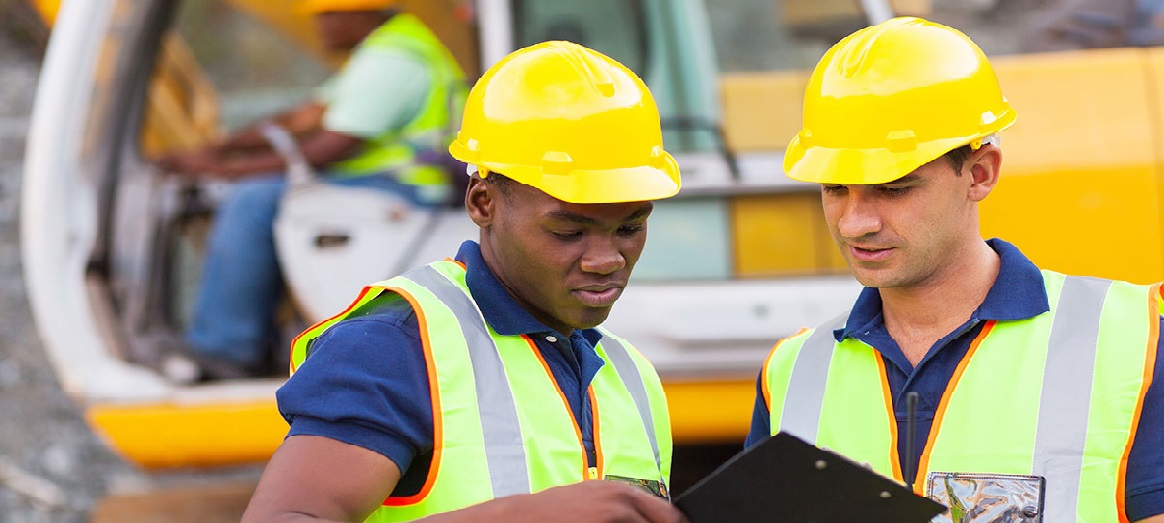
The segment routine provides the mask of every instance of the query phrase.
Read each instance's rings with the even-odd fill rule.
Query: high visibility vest
[[[1051,311],[1021,321],[988,321],[957,368],[940,401],[913,483],[918,494],[929,495],[927,480],[931,472],[980,473],[1044,476],[1046,480],[1044,522],[1124,522],[1124,472],[1142,405],[1154,369],[1160,322],[1159,284],[1150,287],[1042,271]],[[898,434],[884,362],[876,350],[858,339],[835,340],[833,330],[844,326],[847,314],[820,328],[804,331],[777,343],[765,364],[762,388],[771,416],[771,432],[784,431],[867,464],[886,476],[904,480],[896,456]]]
[[[605,361],[589,387],[597,465],[589,467],[578,423],[538,349],[527,336],[502,336],[489,327],[465,284],[465,268],[459,263],[446,259],[365,288],[357,300],[344,312],[309,329],[293,342],[292,371],[307,358],[310,342],[328,328],[387,290],[398,294],[410,303],[417,314],[427,364],[434,418],[434,448],[428,478],[418,495],[388,498],[367,521],[405,521],[461,508],[498,497],[535,492],[555,486],[598,478],[636,480],[665,486],[669,479],[671,459],[670,425],[665,397],[657,373],[642,355],[626,341],[605,331],[595,351]]]
[[[329,169],[341,174],[358,175],[390,173],[403,184],[428,185],[447,183],[446,176],[438,166],[417,164],[416,158],[419,151],[435,151],[443,155],[453,138],[460,119],[468,88],[462,71],[452,54],[418,18],[410,14],[400,13],[375,30],[361,43],[361,47],[404,50],[425,64],[429,75],[430,87],[427,97],[415,117],[400,129],[390,129],[367,141],[354,157],[330,165]]]

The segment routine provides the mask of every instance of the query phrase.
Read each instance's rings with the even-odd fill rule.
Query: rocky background
[[[131,466],[109,451],[86,426],[76,405],[61,389],[41,345],[27,300],[22,273],[20,249],[20,201],[23,154],[47,32],[26,5],[16,0],[0,0],[0,523],[145,522],[199,522],[238,521],[261,466],[219,471],[176,471],[163,474],[146,473]]]
[[[62,392],[40,347],[40,342],[29,308],[22,278],[19,235],[19,200],[21,189],[22,159],[44,38],[12,4],[0,3],[0,90],[0,522],[62,522],[87,521],[89,511],[115,478],[132,478],[133,471],[103,447],[88,430],[73,402]]]

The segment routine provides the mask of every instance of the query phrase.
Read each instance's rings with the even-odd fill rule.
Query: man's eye
[[[580,237],[583,234],[579,231],[550,231],[552,235],[560,239],[571,239]]]
[[[828,194],[837,194],[845,189],[845,185],[822,185],[822,191]]]
[[[645,229],[645,224],[636,224],[632,225],[625,225],[621,226],[618,230],[619,234],[626,236],[630,236],[639,233]]]
[[[910,186],[883,186],[882,191],[891,195],[901,195],[905,194],[913,188]]]

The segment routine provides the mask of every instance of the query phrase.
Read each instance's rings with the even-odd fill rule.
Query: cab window
[[[519,48],[550,40],[566,40],[592,48],[616,59],[641,76],[645,74],[647,51],[643,5],[642,0],[591,0],[584,2],[566,2],[559,0],[519,0],[514,3],[514,41]]]
[[[175,10],[173,30],[165,37],[148,96],[149,109],[141,135],[144,150],[150,155],[169,150],[193,147],[226,130],[231,130],[301,101],[326,78],[335,59],[312,46],[315,34],[306,19],[280,16],[275,12],[285,7],[253,1],[188,0],[180,3]]]
[[[829,47],[849,33],[867,25],[867,18],[858,0],[707,0],[708,14],[721,72],[741,72],[796,70],[810,70]]]
[[[960,0],[932,0],[932,11],[926,16],[934,21],[960,29],[973,39],[990,56],[1083,49],[1154,46],[1164,44],[1164,0],[1054,0],[1037,2],[1030,0],[1007,1],[995,0],[964,1]]]

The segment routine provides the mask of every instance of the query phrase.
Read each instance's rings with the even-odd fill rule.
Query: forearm
[[[278,172],[286,170],[286,162],[276,153],[272,151],[254,153],[230,158],[221,162],[212,169],[213,174],[224,178],[234,179],[262,173]]]
[[[309,102],[287,111],[271,116],[253,124],[223,139],[219,144],[225,153],[244,150],[269,147],[267,140],[263,135],[263,128],[268,125],[274,124],[282,127],[294,135],[299,135],[318,131],[322,124],[322,117],[326,107],[316,102]]]
[[[254,125],[239,131],[224,138],[216,145],[221,154],[228,154],[237,152],[250,151],[257,149],[269,149],[269,144],[266,139],[262,134],[262,127],[270,124],[264,123]]]

